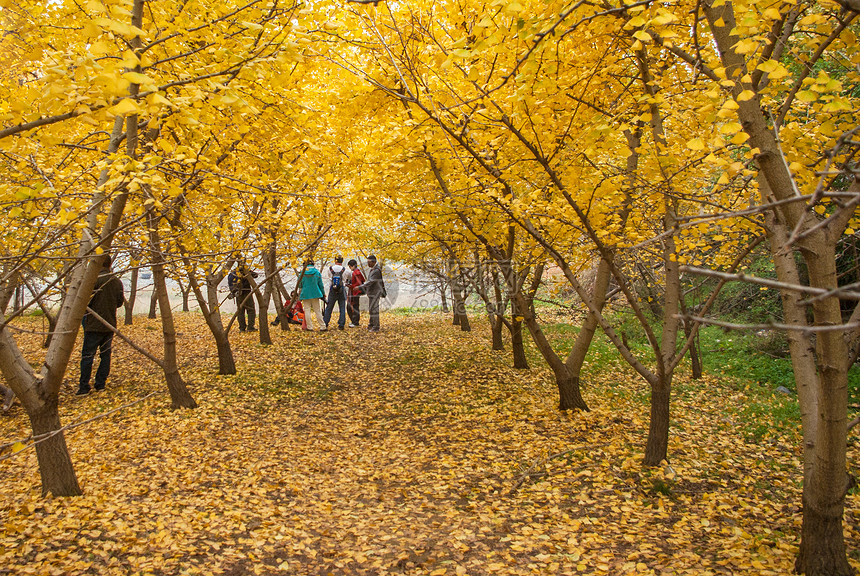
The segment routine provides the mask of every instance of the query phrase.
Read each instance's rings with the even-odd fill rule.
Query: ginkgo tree
[[[844,2],[845,11],[789,3],[743,3],[739,19],[730,3],[718,1],[712,5],[637,3],[612,5],[534,6],[504,2],[490,15],[482,7],[460,5],[452,17],[406,8],[389,16],[355,10],[353,42],[373,42],[377,51],[364,62],[351,63],[368,82],[414,110],[412,119],[428,119],[484,166],[486,177],[503,183],[503,193],[488,194],[533,236],[547,238],[545,214],[560,222],[574,222],[600,253],[634,310],[639,306],[618,258],[631,237],[645,241],[648,218],[656,215],[666,286],[661,338],[648,334],[659,363],[651,375],[626,350],[604,319],[601,325],[637,369],[655,383],[652,394],[652,432],[647,459],[654,464],[665,455],[670,377],[687,347],[677,345],[680,304],[680,262],[702,261],[730,232],[739,240],[713,261],[733,267],[765,229],[773,239],[780,221],[788,226],[784,239],[772,243],[777,262],[787,244],[796,243],[806,255],[814,288],[831,291],[811,301],[800,301],[792,324],[806,326],[805,307],[810,305],[819,323],[841,327],[834,261],[835,245],[854,214],[853,195],[829,211],[822,191],[803,198],[791,173],[819,157],[850,157],[834,140],[853,131],[849,111],[855,109],[840,82],[822,70],[810,74],[824,53],[854,46],[852,2]],[[807,335],[817,332],[818,355],[797,355],[813,348],[810,337],[793,349],[807,437],[803,542],[797,568],[808,573],[847,573],[840,523],[845,492],[845,372],[855,356],[842,349],[855,338],[841,334],[843,329],[804,329]],[[555,192],[552,196],[575,213],[575,218],[534,205],[541,197],[530,194],[525,204],[520,181],[497,168],[488,123],[508,130],[522,147],[509,157],[538,163]],[[612,205],[612,194],[600,193],[593,204],[581,195],[601,188],[597,179],[612,185],[611,177],[597,167],[608,159],[617,166],[632,155],[640,156],[633,180],[638,210],[623,224],[623,200]],[[758,92],[774,93],[772,79],[786,78],[793,63],[799,67],[792,84],[776,101],[777,142]],[[741,207],[758,204],[756,185],[776,200],[776,221],[759,216],[774,214],[769,204],[739,217]],[[794,121],[796,109],[809,105],[835,119]],[[620,154],[639,120],[644,140]],[[823,219],[817,223],[800,205],[811,197]],[[566,254],[548,243],[558,264],[565,269]],[[551,132],[560,116],[573,119],[556,134]],[[619,87],[617,92],[601,90],[606,85]],[[584,170],[583,157],[593,170]],[[598,318],[601,310],[588,306]]]
[[[54,205],[46,214],[52,227],[25,228],[49,233],[21,243],[1,282],[5,290],[21,266],[40,255],[39,246],[50,246],[57,229],[78,232],[64,270],[65,296],[58,316],[57,329],[39,374],[33,371],[16,346],[7,320],[0,329],[0,370],[31,417],[44,490],[60,496],[81,492],[68,456],[57,411],[58,396],[77,332],[102,261],[119,227],[140,222],[148,206],[146,188],[161,185],[157,169],[161,162],[158,136],[163,125],[200,126],[199,104],[208,99],[229,99],[224,82],[261,63],[297,50],[286,42],[292,31],[291,10],[271,5],[220,3],[202,6],[148,4],[136,1],[40,4],[25,2],[3,5],[2,14],[7,25],[27,32],[26,36],[5,35],[6,54],[21,55],[7,70],[0,91],[2,122],[0,142],[7,157],[35,158],[39,166],[30,174],[52,185],[36,187],[34,182],[19,193],[21,205],[6,214],[16,229],[48,201]],[[140,143],[149,146],[154,139],[156,153],[142,154]],[[64,160],[71,150],[78,153],[73,162]],[[56,34],[58,21],[63,23],[61,41]],[[44,152],[33,157],[34,146]],[[7,183],[2,198],[11,193]],[[196,136],[207,137],[202,128]]]

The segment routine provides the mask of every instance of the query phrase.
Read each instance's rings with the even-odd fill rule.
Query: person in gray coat
[[[359,287],[362,292],[368,295],[369,303],[369,321],[368,330],[374,332],[380,331],[379,312],[380,299],[387,297],[381,269],[377,262],[376,256],[372,254],[367,257],[368,272],[366,281]]]

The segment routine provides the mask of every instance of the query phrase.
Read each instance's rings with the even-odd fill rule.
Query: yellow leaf
[[[159,93],[156,93],[149,96],[148,100],[150,105],[173,105],[170,101]]]
[[[12,446],[12,450],[14,454],[21,451],[25,449],[26,447],[23,443],[19,442],[15,442]]]
[[[687,142],[687,146],[692,150],[701,151],[705,149],[705,144],[701,138],[696,138]]]
[[[740,145],[744,143],[749,139],[749,135],[746,132],[740,131],[733,136],[730,141],[736,145]]]
[[[144,74],[136,72],[126,72],[121,76],[133,84],[145,84],[153,82],[149,77]]]
[[[753,99],[756,95],[754,91],[750,90],[744,90],[737,96],[737,101],[742,102],[747,101]]]
[[[737,122],[728,122],[720,127],[720,132],[727,135],[730,134],[734,134],[741,130],[742,128],[741,124]]]
[[[810,90],[805,90],[797,93],[797,99],[802,102],[806,102],[808,103],[816,101],[818,97],[816,93]]]
[[[624,28],[627,29],[638,28],[646,24],[646,20],[641,16],[636,16],[630,19],[627,23]]]
[[[137,104],[132,99],[124,98],[117,104],[109,109],[110,112],[116,115],[123,115],[123,116],[140,113],[140,109]]]

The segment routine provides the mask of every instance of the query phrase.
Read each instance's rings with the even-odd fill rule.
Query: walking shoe
[[[247,330],[249,332],[256,332],[257,330],[256,328],[252,327]]]
[[[103,391],[105,390],[105,385],[100,385],[102,386],[97,385],[96,384],[94,388],[96,392]]]
[[[357,326],[357,325],[350,323],[349,326],[349,328],[356,328]]]
[[[90,388],[89,387],[83,388],[85,387],[81,387],[76,391],[76,395],[85,395],[89,394],[90,390]]]
[[[338,330],[344,331],[343,330],[346,328],[343,326],[338,326]]]

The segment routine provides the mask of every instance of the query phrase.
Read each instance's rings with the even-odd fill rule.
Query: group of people
[[[311,331],[324,331],[328,329],[335,306],[338,306],[338,330],[345,330],[347,315],[350,321],[349,328],[360,326],[360,297],[366,294],[368,298],[369,321],[367,329],[373,332],[378,332],[380,328],[379,317],[379,308],[380,300],[387,296],[381,269],[374,254],[367,257],[367,276],[365,277],[356,260],[352,259],[347,262],[347,268],[343,264],[343,257],[338,255],[329,269],[329,286],[327,292],[320,271],[316,268],[313,260],[308,260],[300,279],[298,297],[304,315],[302,328]]]
[[[379,332],[379,300],[387,296],[381,269],[374,254],[367,257],[367,277],[353,258],[343,267],[343,257],[337,256],[333,265],[329,267],[329,287],[327,292],[320,272],[315,266],[313,260],[308,260],[300,277],[298,290],[294,291],[285,311],[288,322],[300,324],[304,330],[327,330],[336,304],[339,310],[338,329],[344,330],[348,314],[350,321],[349,328],[358,327],[360,323],[360,296],[367,295],[369,302],[369,331]],[[104,390],[110,371],[112,343],[117,324],[117,309],[126,303],[123,284],[112,272],[110,256],[106,256],[86,312],[82,321],[84,336],[81,357],[78,395],[85,395],[91,392],[90,383],[95,356],[99,354],[99,363],[95,378],[95,390]],[[252,294],[254,289],[252,279],[258,275],[241,261],[228,276],[228,287],[237,304],[239,331],[255,331],[256,313]],[[324,312],[320,302],[325,303]]]
[[[368,274],[366,278],[356,260],[351,258],[345,267],[342,256],[338,255],[329,269],[329,285],[327,290],[320,271],[312,260],[307,260],[299,277],[297,289],[292,292],[289,300],[284,306],[283,316],[289,323],[300,325],[304,331],[323,331],[328,330],[334,308],[338,307],[338,330],[345,330],[347,316],[350,328],[359,327],[361,318],[360,297],[367,294],[369,302],[368,308],[370,317],[368,331],[379,332],[379,300],[387,296],[380,266],[374,254],[367,257]],[[231,297],[236,299],[239,328],[240,332],[256,330],[254,326],[256,315],[252,294],[253,290],[251,279],[258,276],[241,261],[228,276],[228,287]],[[272,324],[277,325],[281,320],[280,314]]]

